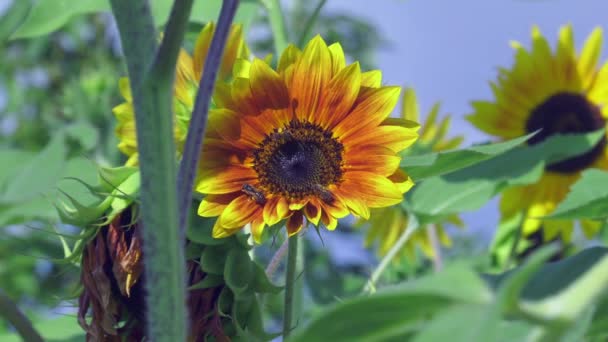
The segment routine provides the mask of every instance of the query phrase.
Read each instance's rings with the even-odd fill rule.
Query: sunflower
[[[285,219],[289,236],[295,234],[304,226],[304,218],[317,227],[321,222],[328,230],[336,229],[337,220],[350,214],[369,219],[369,208],[390,206],[402,201],[403,195],[414,183],[399,169],[400,157],[398,153],[416,141],[418,125],[410,121],[388,117],[399,99],[400,87],[381,85],[381,73],[376,70],[362,73],[358,62],[346,66],[343,48],[337,43],[328,47],[321,37],[317,36],[310,41],[302,51],[292,45],[283,52],[275,71],[264,60],[242,61],[232,86],[217,97],[218,108],[210,112],[208,132],[204,142],[202,159],[206,161],[199,172],[196,190],[206,196],[199,207],[198,214],[205,217],[219,216],[213,229],[213,236],[219,238],[231,235],[249,223],[255,240],[260,243],[264,227],[276,224]]]
[[[515,63],[511,69],[499,69],[498,81],[490,83],[495,97],[494,102],[478,101],[472,103],[474,113],[467,117],[471,123],[483,131],[503,139],[508,139],[543,129],[528,141],[529,146],[536,144],[555,134],[569,134],[589,132],[605,128],[608,108],[604,106],[608,100],[608,63],[598,67],[602,42],[602,31],[598,27],[590,34],[580,54],[576,53],[571,25],[561,27],[555,53],[537,27],[532,28],[532,49],[528,51],[516,42],[512,44],[515,50]],[[585,154],[546,166],[541,179],[534,184],[514,187],[505,191],[501,200],[500,208],[503,221],[521,212],[526,215],[521,229],[525,237],[541,229],[545,241],[559,237],[566,241],[571,241],[574,222],[563,220],[543,220],[538,218],[551,213],[567,194],[571,185],[579,178],[582,171],[588,168],[608,169],[606,135],[596,146]],[[585,235],[591,238],[600,228],[600,223],[584,220],[580,223]]]
[[[378,254],[382,256],[386,255],[408,226],[408,213],[399,205],[389,207],[372,209],[369,221],[369,228],[365,241],[366,246],[372,246],[377,240],[379,243]],[[440,107],[438,102],[432,108],[420,130],[420,137],[412,147],[404,152],[404,156],[414,153],[440,152],[458,147],[463,142],[463,136],[448,138],[446,136],[450,126],[450,117],[446,116],[438,123],[437,119]],[[422,227],[411,235],[401,252],[405,256],[413,262],[416,258],[416,250],[417,246],[429,259],[435,257],[436,252],[426,227]],[[418,122],[420,118],[418,103],[415,92],[412,88],[407,88],[404,92],[402,103],[401,118]],[[464,224],[457,215],[450,215],[442,222],[435,224],[438,241],[445,247],[450,247],[452,243],[444,228],[446,222],[460,227]],[[366,222],[360,221],[355,225],[363,226]]]
[[[192,112],[200,78],[215,29],[214,23],[207,23],[197,37],[192,58],[183,48],[178,57],[174,87],[173,113],[174,117],[174,136],[178,151],[181,152],[187,134],[187,130]],[[125,102],[113,108],[113,112],[118,121],[115,131],[120,141],[117,148],[128,157],[126,165],[131,166],[138,164],[138,159],[133,101],[130,89],[129,79],[125,77],[119,80],[119,90]],[[222,62],[218,71],[217,90],[227,87],[232,78],[232,69],[237,59],[247,59],[249,55],[249,50],[244,40],[244,34],[241,25],[233,25],[226,44]]]

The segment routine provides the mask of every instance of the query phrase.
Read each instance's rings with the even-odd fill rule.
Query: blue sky
[[[464,116],[470,112],[469,102],[474,99],[491,99],[488,81],[495,77],[498,66],[508,67],[512,64],[513,52],[509,45],[510,40],[517,40],[529,47],[531,26],[537,24],[550,42],[555,42],[559,26],[572,22],[577,47],[582,46],[587,35],[598,25],[608,31],[608,1],[604,0],[372,0],[329,0],[324,10],[346,12],[370,19],[392,43],[391,48],[378,52],[378,66],[383,72],[386,84],[409,85],[416,89],[423,113],[427,112],[435,101],[441,101],[443,112],[453,114],[453,132],[465,135],[467,144],[488,140],[487,136],[477,131],[464,120]],[[496,199],[478,212],[463,215],[471,231],[481,232],[489,238],[497,221]],[[608,37],[608,32],[604,32],[605,42]]]

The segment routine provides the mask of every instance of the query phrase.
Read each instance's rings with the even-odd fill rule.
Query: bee
[[[266,203],[266,199],[262,191],[249,184],[244,184],[241,190],[246,194],[252,198],[256,203],[260,205],[264,205]]]
[[[315,190],[316,190],[318,194],[320,199],[326,203],[329,204],[333,203],[335,199],[332,193],[319,184],[315,184]]]

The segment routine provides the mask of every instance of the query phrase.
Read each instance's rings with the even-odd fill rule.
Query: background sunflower
[[[506,139],[542,130],[528,141],[528,145],[534,145],[553,135],[591,132],[606,128],[608,92],[608,64],[598,66],[603,41],[601,28],[596,28],[589,36],[580,53],[576,54],[571,24],[561,28],[556,48],[554,52],[536,25],[532,30],[532,47],[529,51],[516,41],[512,43],[515,52],[515,63],[511,69],[500,68],[497,81],[490,83],[495,97],[494,101],[472,101],[474,112],[467,117],[473,125],[487,133]],[[542,228],[545,241],[560,236],[566,241],[572,240],[573,222],[568,220],[542,220],[538,218],[549,215],[565,197],[573,183],[580,178],[581,172],[588,168],[608,169],[608,161],[605,135],[597,145],[585,154],[546,166],[543,176],[534,184],[507,189],[502,196],[500,207],[502,219],[507,220],[521,212],[525,213],[521,231],[527,236]],[[584,233],[588,238],[597,233],[601,226],[600,222],[584,220],[580,223]]]

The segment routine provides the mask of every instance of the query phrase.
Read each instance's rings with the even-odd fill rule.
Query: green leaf
[[[486,305],[459,304],[451,307],[440,313],[428,324],[424,328],[413,340],[415,342],[434,342],[439,341],[462,342],[480,341],[489,342],[496,341],[501,321],[499,313],[494,307]]]
[[[84,14],[110,10],[110,6],[107,0],[81,0],[77,1],[65,0],[39,0],[33,6],[25,21],[12,36],[13,39],[26,38],[43,35],[55,31],[65,24],[74,16]]]
[[[604,133],[600,131],[577,135],[555,135],[536,145],[514,148],[495,157],[442,176],[429,179],[416,186],[413,190],[408,193],[408,202],[414,212],[426,216],[442,215],[477,209],[489,200],[505,186],[530,184],[536,182],[543,174],[545,165],[551,164],[585,152],[594,146]]]
[[[276,294],[282,291],[284,287],[280,286],[274,285],[267,276],[265,271],[263,267],[258,264],[254,262],[254,275],[252,288],[258,293],[271,293]]]
[[[223,245],[217,246],[206,246],[201,256],[200,260],[200,264],[201,268],[204,272],[212,274],[223,275],[226,262],[227,247]]]
[[[472,146],[466,149],[441,153],[435,153],[417,156],[404,156],[400,166],[415,180],[419,180],[452,172],[494,157],[498,155],[506,152],[527,141],[533,134],[528,135],[507,141],[492,144]]]
[[[356,298],[339,304],[332,308],[325,311],[302,330],[295,332],[289,342],[326,341],[340,341],[367,342],[386,341],[391,338],[398,342],[418,330],[420,324],[424,323],[429,316],[437,312],[451,302],[447,300],[433,295],[409,295],[405,294],[377,292],[369,297]]]
[[[248,254],[245,250],[238,248],[231,248],[226,258],[224,273],[225,280],[227,285],[234,293],[237,298],[248,289],[254,275],[253,272],[253,264]]]
[[[572,186],[570,191],[567,196],[550,215],[545,218],[552,219],[599,219],[608,217],[608,182],[608,172],[595,169],[591,169],[583,172],[581,178]]]
[[[93,149],[98,145],[99,135],[97,128],[87,121],[83,120],[76,122],[69,125],[65,128],[66,135],[71,138],[77,141],[81,145],[83,149],[88,151]]]
[[[4,190],[0,194],[0,203],[14,203],[23,202],[41,196],[51,189],[57,182],[63,173],[65,157],[67,153],[63,135],[57,135],[40,153],[20,167],[14,170],[12,174],[4,180],[0,188]]]
[[[206,274],[204,278],[199,282],[189,287],[188,290],[204,289],[209,288],[216,287],[221,285],[224,284],[224,280],[222,275],[210,274]]]
[[[32,6],[32,0],[22,0],[20,1],[13,1],[9,8],[0,19],[0,44],[4,43],[23,22],[29,13]]]
[[[361,297],[342,302],[330,309],[326,310],[303,330],[297,333],[291,341],[386,341],[392,339],[399,341],[404,339],[420,329],[422,324],[432,315],[456,303],[465,303],[481,305],[491,303],[493,296],[486,284],[478,275],[463,264],[455,264],[439,273],[424,277],[390,288],[385,288],[368,297]]]
[[[212,218],[202,217],[198,216],[195,212],[196,208],[195,207],[190,216],[190,223],[187,228],[186,235],[189,240],[202,245],[209,246],[223,245],[228,241],[225,239],[216,239],[212,237],[212,230],[218,218]]]
[[[110,5],[108,0],[80,0],[76,1],[68,0],[38,0],[33,6],[28,15],[23,23],[12,36],[13,39],[28,38],[44,35],[57,30],[67,23],[73,17],[79,15],[106,11],[110,11]],[[220,0],[195,1],[192,11],[191,21],[200,22],[216,21],[218,16],[221,4]],[[164,25],[167,20],[171,6],[173,2],[165,0],[151,0],[152,11],[156,24],[160,26]],[[250,25],[258,7],[257,2],[247,1],[240,5],[234,21],[241,24]]]

